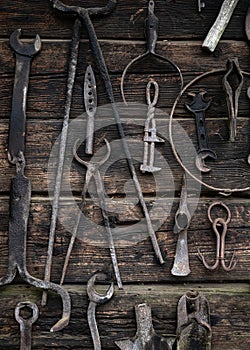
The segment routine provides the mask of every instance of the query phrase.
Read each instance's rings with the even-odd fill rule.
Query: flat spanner
[[[19,324],[21,338],[20,336],[20,350],[31,350],[32,332],[32,326],[37,320],[39,315],[39,311],[37,305],[31,302],[27,301],[25,302],[19,302],[16,307],[15,310],[15,318]],[[32,317],[26,318],[21,316],[20,312],[23,308],[27,308],[31,309],[32,313]]]
[[[12,102],[12,107],[10,121],[9,138],[8,155],[9,163],[16,164],[20,152],[24,153],[25,133],[26,111],[26,104],[28,87],[29,81],[30,65],[32,58],[41,50],[41,41],[39,35],[36,35],[35,41],[29,44],[20,42],[21,29],[18,29],[11,34],[9,42],[11,47],[14,51],[16,56],[16,66]]]
[[[195,118],[196,125],[196,129],[198,141],[198,149],[195,162],[197,168],[202,172],[209,172],[211,169],[205,164],[205,160],[208,158],[215,160],[218,158],[214,151],[211,150],[208,145],[207,135],[205,123],[205,111],[209,108],[211,104],[211,100],[209,101],[204,101],[205,90],[200,92],[193,92],[188,94],[193,97],[193,101],[186,105],[187,109],[194,114]]]

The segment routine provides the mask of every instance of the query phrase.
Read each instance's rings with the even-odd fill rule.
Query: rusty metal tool
[[[18,270],[21,278],[29,284],[38,288],[53,290],[61,296],[63,305],[63,313],[62,317],[51,329],[51,331],[56,331],[65,327],[69,322],[71,306],[70,297],[67,291],[58,285],[53,283],[47,283],[32,276],[28,273],[26,265],[26,250],[27,228],[29,213],[31,193],[31,184],[28,178],[24,174],[25,165],[24,150],[25,126],[25,120],[26,116],[25,111],[26,105],[23,90],[27,90],[28,85],[17,84],[14,88],[15,92],[15,96],[18,96],[16,103],[23,101],[23,108],[18,116],[17,120],[13,120],[15,114],[11,114],[9,136],[9,148],[8,152],[11,163],[16,165],[16,176],[11,180],[10,195],[9,237],[9,257],[8,268],[6,276],[0,278],[0,286],[10,284],[14,279]],[[14,50],[27,55],[32,51],[32,45],[21,43],[19,39],[20,30],[11,36],[11,45]],[[21,57],[17,63],[19,69],[27,72],[27,66],[25,69],[25,64],[30,64],[29,60],[24,60],[22,70],[20,64]],[[16,68],[16,74],[19,75],[21,73]],[[28,78],[24,78],[26,82],[28,84]],[[19,136],[22,140],[16,140]],[[15,77],[15,82],[19,80]],[[15,100],[12,104],[15,105]],[[18,132],[22,130],[22,133]]]
[[[121,92],[123,100],[126,104],[126,101],[124,91],[124,81],[128,70],[134,63],[139,61],[150,55],[160,60],[170,64],[177,72],[180,78],[180,91],[183,87],[183,77],[180,68],[170,59],[156,53],[155,51],[158,35],[158,23],[159,21],[154,12],[155,4],[154,0],[149,0],[148,5],[148,15],[145,21],[145,34],[146,38],[147,48],[146,52],[138,56],[131,60],[125,68],[122,75],[121,82]]]
[[[36,304],[33,303],[28,301],[24,301],[26,302],[19,302],[16,307],[15,310],[15,318],[16,320],[19,324],[21,337],[20,338],[20,350],[31,350],[32,336],[32,326],[37,320],[39,316],[39,310]],[[31,310],[32,314],[30,318],[22,317],[20,313],[20,312],[23,308],[27,308]]]
[[[94,73],[91,65],[88,65],[87,69],[86,70],[84,81],[84,100],[85,108],[87,116],[86,135],[86,140],[85,153],[89,155],[93,154],[94,132],[94,118],[96,113],[97,105],[97,99],[96,82]]]
[[[207,300],[204,295],[192,290],[185,293],[180,299],[178,303],[177,310],[177,350],[211,350],[211,344],[212,332],[210,322],[210,313],[209,304]]]
[[[154,161],[155,143],[164,143],[163,139],[157,136],[155,117],[155,106],[158,100],[159,92],[159,86],[155,80],[151,79],[148,83],[146,89],[146,98],[148,106],[147,118],[145,122],[144,131],[144,145],[143,164],[141,164],[140,169],[143,173],[148,172],[153,173],[161,170],[161,168],[154,166]],[[154,87],[154,93],[153,102],[151,99],[151,87]],[[148,151],[150,147],[150,152]]]
[[[156,334],[156,333],[153,327],[152,320],[151,307],[144,303],[143,304],[139,304],[135,306],[136,321],[137,325],[137,330],[136,334],[134,338],[119,341],[115,341],[115,344],[122,350],[152,350],[156,349],[163,350],[171,350],[175,339],[173,338],[164,338]]]
[[[11,164],[16,164],[20,152],[24,152],[25,135],[26,107],[27,96],[29,81],[30,65],[33,58],[41,49],[41,41],[39,35],[37,35],[35,40],[30,43],[25,43],[20,40],[21,33],[21,29],[17,29],[11,34],[9,42],[12,49],[14,50],[16,58],[16,64],[14,85],[12,99],[12,107],[10,120],[11,126],[9,133],[8,158]]]
[[[105,294],[101,294],[96,291],[95,288],[96,279],[99,278],[103,278],[105,274],[99,273],[94,274],[89,280],[87,284],[87,292],[89,299],[89,303],[87,313],[87,317],[90,330],[94,347],[94,350],[101,350],[101,342],[96,320],[96,307],[109,301],[112,297],[114,293],[114,286],[112,282]]]
[[[229,137],[231,142],[235,142],[237,127],[237,121],[239,101],[240,94],[242,89],[244,80],[242,72],[240,68],[239,63],[237,58],[227,60],[227,71],[223,78],[222,82],[224,90],[226,94],[226,98],[228,110],[229,130]]]
[[[79,157],[77,153],[78,141],[76,141],[73,151],[74,157],[80,164],[86,166],[87,170],[84,186],[82,192],[82,200],[81,207],[83,207],[90,182],[92,178],[94,179],[98,196],[99,203],[104,221],[104,225],[106,230],[109,249],[115,275],[119,289],[123,288],[122,287],[122,281],[120,275],[112,232],[111,230],[111,226],[107,210],[106,202],[105,197],[105,193],[103,181],[100,172],[100,168],[108,159],[110,155],[111,151],[109,142],[105,138],[105,142],[107,147],[107,153],[102,160],[98,162],[90,161],[88,162],[83,160]],[[73,231],[68,249],[65,260],[62,275],[60,284],[62,284],[67,270],[68,264],[72,249],[74,244],[78,229],[82,213],[80,211],[76,220],[76,224]]]
[[[215,160],[218,158],[214,151],[209,148],[208,144],[206,128],[205,121],[205,111],[209,108],[211,104],[211,100],[205,102],[204,95],[206,94],[205,90],[200,92],[193,92],[188,94],[193,98],[192,102],[186,105],[187,109],[195,115],[196,128],[198,143],[198,149],[195,161],[196,167],[202,172],[209,172],[211,169],[205,164],[205,160],[208,158]]]
[[[181,193],[179,207],[175,214],[175,220],[174,233],[178,233],[178,241],[177,241],[175,257],[173,267],[171,271],[172,275],[179,276],[187,276],[190,272],[188,251],[187,236],[187,231],[189,227],[191,219],[190,213],[188,209],[187,194],[187,184],[186,173],[183,176]]]
[[[67,141],[68,129],[74,82],[75,80],[76,69],[78,57],[81,29],[82,24],[79,17],[83,16],[89,24],[90,21],[91,30],[94,30],[89,16],[101,15],[105,15],[113,11],[116,4],[116,0],[109,0],[106,6],[93,8],[77,8],[73,6],[66,6],[58,0],[50,0],[54,8],[55,8],[59,11],[73,13],[78,15],[75,20],[73,28],[69,63],[68,70],[67,87],[64,111],[63,123],[60,140],[57,170],[55,182],[54,195],[52,203],[52,210],[50,227],[48,248],[44,279],[46,281],[50,281],[52,261],[53,257],[53,250],[57,218],[58,214],[60,193],[62,181],[64,160],[65,156]],[[46,305],[47,299],[47,293],[44,291],[42,298],[42,305]]]
[[[156,256],[160,264],[165,263],[161,253],[148,210],[137,175],[135,169],[126,139],[119,113],[114,97],[112,85],[104,58],[90,17],[93,14],[105,14],[112,11],[116,4],[117,0],[109,1],[107,5],[102,9],[99,8],[95,9],[89,9],[77,6],[70,6],[64,5],[60,0],[51,0],[54,7],[60,11],[77,16],[77,18],[83,22],[87,31],[92,50],[98,66],[100,74],[103,80],[108,98],[109,99],[120,137],[123,149],[135,188],[146,220],[148,231],[153,247]]]
[[[205,7],[205,2],[201,0],[198,0],[198,12],[201,12],[203,7],[204,9]]]
[[[239,1],[240,0],[224,0],[219,13],[213,25],[209,31],[202,45],[202,48],[208,49],[211,53],[214,51],[222,35],[230,20],[235,8]]]
[[[220,263],[224,271],[228,272],[234,269],[237,263],[237,259],[236,257],[235,250],[227,267],[225,261],[225,242],[227,231],[227,226],[231,219],[231,213],[228,207],[224,203],[220,202],[213,202],[208,209],[208,216],[209,220],[212,224],[213,231],[216,237],[216,257],[214,265],[209,265],[206,261],[204,255],[198,249],[198,256],[201,260],[203,264],[207,269],[211,271],[217,269]],[[225,209],[227,214],[227,218],[225,219],[221,217],[217,217],[216,219],[212,219],[211,212],[216,205]]]

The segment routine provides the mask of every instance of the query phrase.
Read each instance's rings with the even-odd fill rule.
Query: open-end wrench
[[[89,280],[87,284],[87,292],[90,302],[88,308],[87,314],[88,322],[91,333],[92,338],[94,347],[94,350],[101,350],[101,343],[95,315],[96,311],[96,306],[102,304],[106,303],[108,301],[112,298],[114,291],[114,285],[112,282],[105,294],[100,294],[96,291],[94,287],[97,277],[103,277],[104,273],[96,273],[96,274],[92,276]]]
[[[27,301],[28,302],[19,302],[16,307],[15,310],[15,318],[19,324],[21,337],[20,338],[20,350],[31,350],[32,330],[32,326],[37,320],[39,315],[39,311],[37,305],[31,302]],[[20,315],[20,311],[24,308],[30,308],[32,312],[32,316],[28,318],[25,318]]]
[[[24,153],[25,132],[26,112],[26,104],[28,87],[29,81],[30,65],[32,58],[41,50],[41,41],[39,35],[36,35],[36,40],[29,44],[20,41],[21,29],[18,29],[12,33],[10,37],[10,47],[14,50],[16,57],[16,66],[12,102],[12,108],[10,120],[9,139],[8,156],[9,160],[12,164],[16,164],[20,152]]]
[[[193,101],[186,105],[187,109],[194,114],[196,123],[196,129],[198,141],[198,149],[195,162],[197,168],[202,172],[208,172],[211,170],[205,163],[205,161],[208,157],[214,160],[218,159],[216,153],[209,148],[208,143],[206,130],[205,123],[205,111],[209,108],[211,104],[211,100],[206,102],[204,99],[205,91],[200,92],[193,92],[188,94],[193,97]]]

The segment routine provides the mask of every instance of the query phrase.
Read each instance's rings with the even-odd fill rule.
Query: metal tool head
[[[69,6],[58,0],[50,0],[50,1],[55,9],[61,12],[67,13],[70,14],[75,14],[82,15],[86,12],[90,15],[105,15],[113,11],[116,6],[117,0],[110,0],[108,1],[106,6],[102,7],[90,8],[86,8],[78,6]]]
[[[25,318],[25,322],[31,324],[35,323],[37,320],[39,316],[39,310],[36,304],[33,303],[29,301],[24,301],[26,302],[19,302],[16,307],[15,310],[15,317],[17,321],[20,325],[24,323],[24,319],[20,314],[21,309],[26,308],[28,308],[32,310],[32,316],[29,318]]]
[[[190,224],[191,216],[190,212],[189,212],[187,200],[187,178],[185,172],[182,179],[182,185],[179,206],[175,214],[175,220],[174,233],[178,233],[183,230],[188,228]]]
[[[106,277],[104,273],[96,273],[90,278],[87,284],[87,292],[90,302],[92,302],[98,304],[103,304],[107,302],[107,301],[111,299],[114,293],[114,285],[112,281],[108,289],[105,294],[101,294],[96,291],[95,288],[95,283],[97,278],[103,279],[103,277]]]
[[[215,152],[209,149],[205,149],[201,150],[197,153],[195,161],[196,166],[198,169],[200,171],[204,173],[210,172],[211,170],[211,168],[205,164],[206,159],[211,158],[209,159],[216,160],[217,158],[217,156]]]
[[[22,31],[21,29],[17,29],[11,34],[9,42],[13,50],[20,55],[25,56],[31,57],[38,53],[41,49],[41,40],[39,35],[37,33],[35,40],[31,43],[25,43],[20,40],[21,33]]]
[[[96,112],[97,106],[97,100],[96,83],[95,76],[92,68],[89,64],[86,70],[84,81],[84,101],[86,112],[89,116],[93,116]]]
[[[206,91],[201,91],[197,92],[192,92],[188,93],[188,96],[193,97],[193,100],[189,103],[187,103],[185,104],[188,110],[193,113],[203,111],[205,111],[210,107],[211,103],[211,99],[207,100],[204,99],[207,93]]]

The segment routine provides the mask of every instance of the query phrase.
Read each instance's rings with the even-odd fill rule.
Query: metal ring
[[[231,213],[228,207],[222,202],[215,202],[211,204],[208,209],[208,218],[211,223],[215,222],[214,221],[213,219],[212,221],[211,212],[212,208],[214,208],[216,206],[220,206],[224,208],[226,210],[227,214],[227,219],[225,220],[225,224],[228,224],[230,222],[231,218]]]

